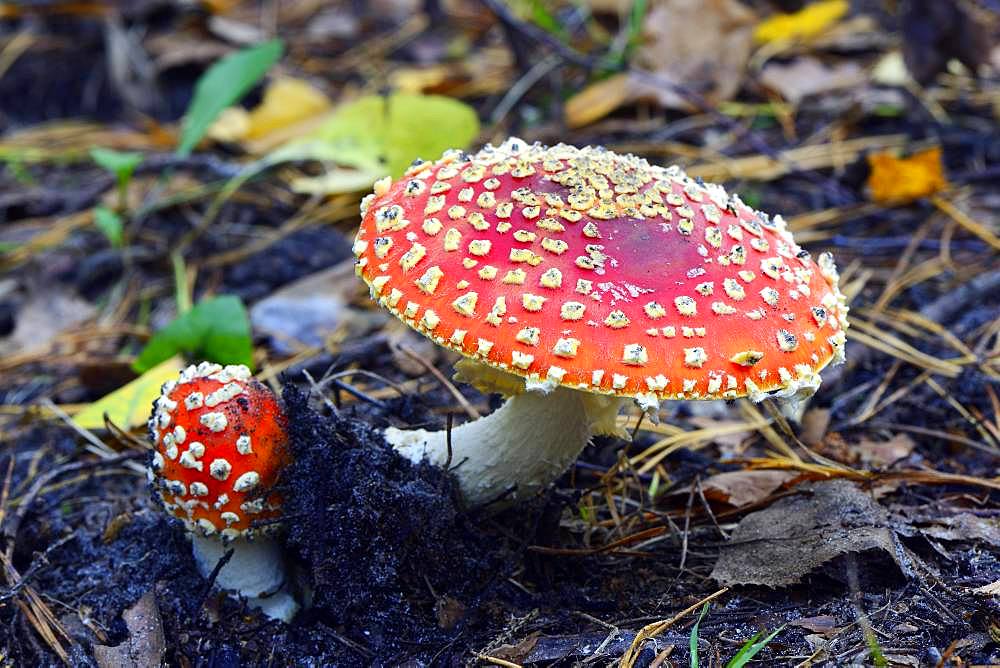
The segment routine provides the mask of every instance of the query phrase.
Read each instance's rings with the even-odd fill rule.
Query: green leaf
[[[135,170],[143,160],[143,154],[132,152],[122,152],[100,148],[91,148],[90,154],[95,163],[115,176],[119,182],[127,182],[132,176]]]
[[[284,46],[282,41],[275,39],[230,55],[214,64],[201,76],[196,85],[192,102],[186,115],[177,152],[181,157],[189,155],[222,110],[240,100],[253,86],[257,84],[282,55]]]
[[[203,360],[225,364],[244,364],[253,369],[253,352],[249,318],[241,300],[234,296],[220,296],[201,301],[190,310],[176,319],[152,337],[133,364],[133,368],[139,372],[144,372],[181,351]]]
[[[727,662],[725,668],[742,668],[774,638],[779,633],[786,627],[782,625],[763,639],[759,640],[761,633],[759,632],[749,639],[742,647],[736,655]]]
[[[203,225],[212,222],[224,204],[243,184],[270,168],[283,162],[308,160],[327,161],[354,168],[360,173],[355,175],[337,174],[325,184],[319,180],[299,181],[292,185],[314,194],[345,192],[346,188],[362,190],[370,187],[375,180],[385,175],[400,176],[417,157],[434,160],[449,148],[466,148],[479,133],[479,120],[474,110],[463,103],[446,97],[411,94],[395,94],[387,97],[367,96],[337,108],[318,130],[284,145],[249,165],[226,183],[203,216]],[[323,190],[324,184],[332,190]]]
[[[339,107],[316,131],[279,149],[268,159],[307,159],[326,160],[372,172],[399,177],[416,158],[435,160],[448,148],[464,149],[480,134],[479,118],[471,107],[459,101],[441,96],[397,93],[389,96],[366,96]]]
[[[568,37],[566,29],[562,25],[559,19],[554,16],[543,0],[526,0],[527,10],[533,22],[546,31],[564,40]]]
[[[689,639],[690,659],[690,668],[699,668],[699,663],[698,649],[699,631],[700,623],[707,613],[709,609],[709,603],[706,602],[702,608],[698,618],[693,626],[691,630]]]
[[[95,224],[108,240],[114,248],[121,248],[123,244],[123,222],[120,216],[113,211],[103,206],[97,206],[94,210],[94,220]]]
[[[137,378],[93,403],[86,406],[72,417],[78,426],[87,429],[102,429],[105,425],[104,417],[105,413],[113,423],[126,430],[144,424],[149,417],[150,405],[159,395],[162,384],[177,377],[184,365],[180,357],[172,357],[157,365]]]

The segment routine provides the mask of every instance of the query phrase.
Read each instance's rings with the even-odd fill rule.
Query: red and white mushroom
[[[440,345],[463,354],[458,378],[511,396],[501,410],[452,430],[454,469],[468,503],[487,503],[512,487],[522,497],[551,482],[569,466],[594,434],[615,432],[615,418],[623,400],[631,398],[650,411],[666,399],[762,398],[772,396],[793,400],[812,394],[820,384],[819,370],[843,359],[847,310],[832,257],[825,253],[815,260],[796,244],[781,217],[757,212],[721,187],[687,177],[678,167],[663,168],[598,147],[544,146],[512,138],[499,147],[488,146],[474,155],[451,151],[435,162],[416,162],[399,181],[381,180],[362,204],[362,221],[354,246],[358,272],[379,304]],[[449,458],[445,432],[386,430],[386,439],[410,459],[442,464]]]
[[[277,542],[272,535],[280,507],[280,499],[270,492],[288,458],[284,413],[273,392],[253,378],[245,365],[222,366],[205,362],[185,369],[177,380],[164,384],[148,426],[154,446],[149,477],[166,511],[183,521],[191,536],[194,555],[202,576],[209,576],[229,548],[235,552],[218,574],[215,582],[223,589],[239,592],[270,616],[288,621],[299,608],[287,589],[285,565]]]

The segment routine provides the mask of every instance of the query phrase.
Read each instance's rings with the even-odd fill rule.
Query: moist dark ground
[[[609,664],[622,655],[640,627],[672,616],[720,588],[709,576],[737,520],[786,496],[810,494],[804,484],[738,509],[717,500],[688,502],[691,484],[742,465],[719,461],[724,444],[676,452],[663,461],[666,491],[653,504],[641,495],[651,476],[628,477],[614,498],[620,529],[603,500],[601,475],[618,461],[624,442],[599,438],[548,496],[500,514],[470,513],[456,503],[452,482],[438,470],[404,463],[385,446],[376,430],[388,424],[444,425],[443,410],[454,410],[454,399],[429,377],[411,394],[343,403],[335,413],[308,388],[303,369],[315,376],[354,365],[400,382],[408,379],[381,332],[368,329],[327,352],[291,364],[283,377],[296,462],[285,479],[288,551],[314,595],[313,605],[290,625],[273,622],[210,588],[193,567],[189,546],[179,529],[152,504],[143,476],[116,464],[95,463],[78,434],[61,422],[26,410],[46,398],[60,405],[91,402],[132,377],[119,352],[135,353],[141,341],[133,336],[104,337],[46,358],[0,367],[0,404],[4,405],[0,476],[9,474],[4,541],[23,584],[0,589],[0,653],[18,665],[60,665],[23,610],[27,584],[51,610],[70,637],[59,639],[73,665],[93,665],[93,645],[117,645],[129,636],[121,614],[151,590],[163,624],[169,665],[465,665],[484,655],[540,665]],[[872,661],[864,627],[890,662],[935,666],[949,650],[970,664],[1000,664],[1000,610],[995,599],[969,592],[1000,579],[997,493],[976,484],[922,484],[903,480],[891,485],[861,485],[890,515],[900,554],[871,550],[837,558],[787,587],[737,586],[717,600],[700,625],[702,664],[721,665],[752,635],[788,624],[757,658],[769,665],[794,665],[814,654],[818,666]],[[982,419],[996,419],[990,393],[998,390],[996,378],[971,365],[956,379],[938,377],[944,396],[922,382],[870,421],[852,422],[867,395],[891,372],[887,395],[915,381],[922,370],[852,341],[846,366],[831,370],[812,406],[830,411],[831,422],[819,454],[862,468],[853,449],[908,429],[916,448],[887,470],[931,469],[985,480],[995,478],[999,453],[955,409],[949,397]],[[29,295],[44,286],[101,303],[117,285],[143,286],[157,325],[170,319],[173,282],[169,254],[207,205],[202,201],[150,213],[127,252],[109,250],[101,235],[88,228],[8,269],[12,287],[0,294],[0,335],[14,330]],[[93,118],[121,127],[141,120],[107,79],[101,21],[63,16],[0,23],[0,37],[27,27],[51,38],[40,53],[29,51],[0,80],[0,130],[10,131],[69,116]],[[265,250],[222,266],[198,263],[285,223],[303,202],[280,193],[281,182],[265,179],[245,188],[255,198],[230,204],[184,255],[199,270],[197,292],[240,294],[249,306],[278,288],[346,257],[354,219],[318,222],[289,233]],[[853,136],[899,133],[940,143],[952,182],[975,193],[985,222],[995,227],[1000,134],[988,108],[958,100],[946,122],[934,119],[916,99],[905,99],[901,112],[890,117],[860,114],[850,125]],[[953,263],[901,293],[892,306],[922,313],[963,342],[975,341],[1000,315],[1000,264],[983,240],[957,231],[948,245]],[[875,276],[853,301],[854,309],[872,305],[903,252],[925,261],[941,254],[940,224],[921,240],[913,232],[936,214],[930,204],[846,215],[833,234],[806,245],[811,251],[832,250],[843,268],[857,261]],[[22,222],[44,215],[55,220],[88,207],[107,189],[106,177],[86,162],[66,164],[8,164],[0,173],[0,222],[14,240]],[[792,215],[863,202],[864,159],[838,172],[796,172],[773,182],[729,185],[754,195],[760,208]],[[630,130],[627,123],[574,133],[552,124],[508,127],[533,140],[609,143],[668,138],[700,145],[706,135],[669,113],[655,132]],[[173,69],[159,77],[159,103],[147,111],[160,120],[174,120],[185,108],[201,65]],[[646,666],[672,645],[667,661],[687,666],[691,614],[645,645],[635,665]],[[808,136],[835,119],[842,100],[819,100],[802,108],[795,120],[799,136]],[[787,145],[779,126],[739,128],[733,155],[756,153],[760,143]],[[207,183],[224,175],[234,156],[218,150],[213,164],[195,160],[175,166],[176,172]],[[192,26],[165,10],[151,9],[124,20],[151,30]],[[659,539],[594,554],[587,549],[660,525],[669,528]],[[980,518],[987,528],[975,535],[926,531],[962,513]],[[52,471],[58,474],[34,496],[16,531],[9,519],[39,475]],[[700,419],[699,407],[677,403],[664,409],[666,421],[688,428]],[[947,358],[954,353],[940,337],[920,339],[922,352]],[[139,462],[143,455],[122,439],[104,440]],[[761,455],[763,440],[753,435],[744,441],[746,455]],[[639,433],[630,455],[654,442],[653,434]],[[596,510],[585,517],[581,503],[596,489]],[[486,118],[496,98],[473,100]],[[487,411],[487,399],[463,387],[469,399]],[[534,109],[550,102],[542,90]],[[435,360],[447,375],[451,360]]]

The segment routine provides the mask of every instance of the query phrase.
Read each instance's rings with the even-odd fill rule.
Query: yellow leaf
[[[879,203],[902,203],[929,196],[947,188],[949,184],[945,176],[939,146],[915,154],[908,158],[899,158],[889,153],[875,153],[868,156],[870,172],[867,182],[872,200]]]
[[[321,92],[303,80],[287,77],[275,79],[268,87],[260,104],[250,112],[250,125],[247,136],[250,139],[255,139],[290,126],[326,111],[331,107],[329,99]]]
[[[754,40],[760,44],[783,40],[806,40],[819,35],[848,12],[850,3],[846,0],[821,0],[805,7],[797,12],[790,14],[778,14],[767,19],[758,24],[754,31]]]
[[[630,100],[633,93],[630,76],[626,74],[621,73],[590,84],[567,100],[564,109],[566,123],[571,128],[582,127],[599,120]]]
[[[100,429],[105,427],[104,415],[107,414],[110,420],[123,429],[128,429],[144,424],[151,414],[153,401],[160,395],[161,386],[169,380],[175,379],[183,367],[183,361],[178,357],[173,357],[152,368],[136,379],[85,407],[74,416],[75,423],[86,429]]]
[[[323,195],[329,195],[364,191],[370,190],[374,182],[384,174],[380,171],[371,171],[363,169],[345,169],[333,167],[328,169],[326,173],[320,176],[295,178],[291,183],[292,191],[300,194]]]
[[[210,138],[216,141],[229,143],[240,141],[246,137],[250,129],[250,113],[241,107],[228,107],[222,111],[216,120],[210,127],[207,133]]]
[[[288,77],[274,79],[268,86],[260,104],[249,112],[240,107],[227,107],[209,130],[208,136],[217,141],[231,142],[238,141],[252,141],[278,134],[324,113],[330,109],[331,103],[325,95],[305,81]]]

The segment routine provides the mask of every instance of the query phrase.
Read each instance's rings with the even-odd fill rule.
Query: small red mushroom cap
[[[150,467],[151,480],[166,510],[185,522],[189,530],[230,539],[253,535],[252,523],[277,518],[280,501],[268,493],[288,459],[285,417],[276,397],[267,387],[252,378],[247,367],[240,365],[224,366],[205,362],[185,369],[177,380],[164,384],[149,423],[154,450]]]
[[[677,167],[661,168],[631,155],[619,155],[600,147],[544,146],[511,139],[498,147],[488,146],[473,156],[452,150],[435,162],[414,164],[398,182],[380,181],[362,204],[362,222],[354,245],[358,272],[380,304],[439,344],[542,385],[556,384],[653,403],[661,399],[760,398],[768,393],[791,394],[818,386],[818,370],[842,356],[847,311],[832,258],[827,253],[815,260],[795,243],[782,218],[757,212],[721,187],[690,178]]]

